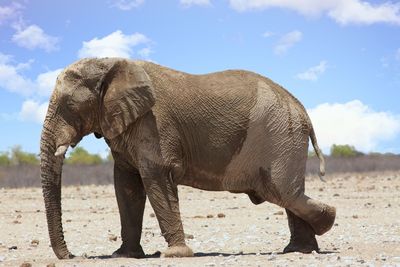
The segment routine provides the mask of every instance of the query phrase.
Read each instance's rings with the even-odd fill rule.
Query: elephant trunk
[[[62,225],[61,198],[61,177],[64,155],[60,156],[55,156],[56,150],[56,135],[53,129],[56,129],[56,123],[52,122],[53,116],[49,116],[51,113],[50,107],[44,124],[42,133],[40,146],[41,152],[40,151],[41,165],[41,179],[43,194],[45,205],[48,228],[51,244],[54,252],[59,259],[66,259],[74,257],[69,251],[65,242],[64,238]]]

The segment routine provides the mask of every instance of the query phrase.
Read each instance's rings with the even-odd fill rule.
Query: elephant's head
[[[83,59],[67,67],[59,76],[53,93],[51,97],[41,136],[41,178],[49,232],[52,248],[59,259],[72,257],[64,240],[61,216],[61,178],[63,159],[69,146],[75,146],[84,136],[94,132],[103,136],[108,139],[113,139],[126,130],[129,125],[142,115],[149,111],[154,104],[154,92],[149,78],[141,66],[132,61],[116,58],[106,58],[102,59]]]

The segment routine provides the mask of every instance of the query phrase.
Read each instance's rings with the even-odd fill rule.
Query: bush
[[[21,146],[16,145],[18,146],[14,146],[11,150],[11,154],[10,163],[12,165],[35,165],[39,164],[39,159],[37,155],[33,153],[23,152]]]
[[[64,161],[68,164],[73,164],[92,165],[99,164],[103,163],[103,162],[102,158],[98,155],[94,154],[90,154],[88,151],[81,147],[76,147],[70,154],[68,158]]]
[[[364,154],[356,150],[354,146],[346,145],[337,145],[333,144],[331,148],[331,156],[334,157],[353,157],[362,155]]]
[[[0,166],[9,166],[11,163],[10,156],[9,158],[9,153],[7,152],[0,152]]]

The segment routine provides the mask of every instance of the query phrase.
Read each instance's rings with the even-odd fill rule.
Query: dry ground
[[[387,172],[389,173],[345,174],[328,176],[325,184],[315,178],[308,178],[306,183],[307,195],[337,206],[337,221],[332,230],[323,236],[317,238],[323,253],[303,255],[298,253],[284,254],[280,253],[288,242],[289,236],[286,216],[283,209],[268,203],[254,206],[245,195],[222,192],[208,192],[186,187],[179,188],[182,217],[189,244],[196,253],[194,258],[172,259],[153,257],[145,259],[111,259],[107,256],[120,246],[119,225],[119,218],[113,186],[72,186],[63,188],[63,218],[66,242],[74,255],[89,257],[58,261],[50,248],[42,198],[41,188],[13,189],[0,189],[0,266],[20,266],[24,261],[38,267],[53,264],[57,266],[299,266],[355,266],[359,265],[382,266],[400,266],[400,172]],[[166,245],[162,237],[151,207],[147,201],[142,240],[143,249],[149,255],[165,249]]]

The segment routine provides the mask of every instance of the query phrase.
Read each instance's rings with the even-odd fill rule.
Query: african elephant
[[[319,249],[315,236],[324,234],[332,227],[336,212],[335,208],[305,196],[305,172],[309,136],[320,162],[320,174],[324,176],[324,159],[318,146],[311,122],[302,104],[285,89],[263,76],[248,71],[231,70],[202,75],[193,75],[167,68],[150,62],[136,61],[119,58],[81,59],[66,68],[58,77],[54,91],[51,97],[41,136],[41,178],[49,233],[52,247],[57,257],[61,259],[73,257],[67,248],[64,238],[61,217],[61,179],[63,159],[69,146],[74,147],[85,136],[92,133],[105,139],[112,152],[114,160],[115,191],[120,214],[122,245],[112,256],[145,257],[140,243],[146,195],[151,204],[168,247],[164,252],[165,256],[192,256],[194,252],[186,245],[179,207],[177,185],[186,185],[205,190],[224,191],[247,194],[254,205],[267,201],[286,208],[291,236],[290,242],[283,252],[299,251],[306,253]]]

